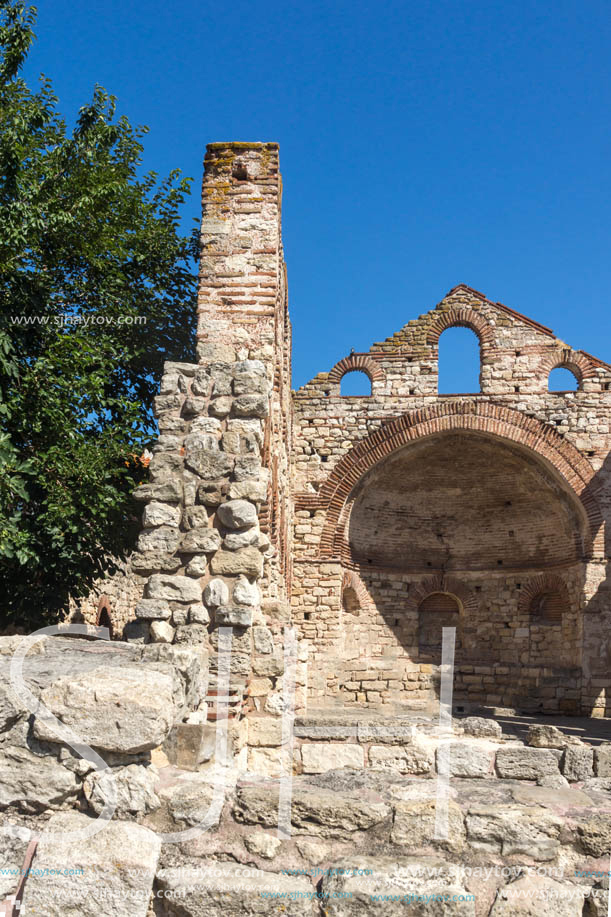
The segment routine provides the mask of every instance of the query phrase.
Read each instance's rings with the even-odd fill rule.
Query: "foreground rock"
[[[528,876],[508,885],[500,891],[490,913],[490,917],[582,917],[584,903],[584,890],[580,887],[567,882],[559,882],[549,877],[535,876]]]
[[[382,856],[353,858],[335,865],[323,879],[324,911],[330,917],[383,917],[402,917],[407,914],[430,917],[475,917],[475,900],[459,881],[458,868],[443,861],[432,858],[401,858],[397,860]],[[334,897],[340,893],[349,897]]]
[[[355,831],[371,829],[390,819],[391,807],[378,799],[368,798],[368,794],[362,791],[357,793],[342,793],[321,789],[309,784],[299,784],[294,780],[292,795],[291,822],[295,833],[315,835],[326,837],[342,837]],[[244,785],[238,788],[234,814],[237,821],[249,824],[259,824],[265,827],[276,827],[278,822],[279,788],[277,783],[266,786],[256,785]]]
[[[285,917],[319,917],[320,912],[316,898],[316,890],[306,879],[278,874],[218,861],[204,860],[200,868],[162,869],[157,876],[157,882],[164,895],[164,913],[172,917],[242,917],[257,917],[270,914]]]
[[[116,793],[116,800],[113,818],[119,819],[146,815],[159,807],[161,803],[155,792],[156,773],[154,769],[134,764],[125,767],[109,768],[101,772],[90,773],[83,783],[84,794],[91,809],[97,816],[102,812],[106,804],[113,800],[113,788]]]
[[[49,809],[56,809],[66,804],[73,804],[81,783],[75,774],[59,761],[55,750],[46,749],[37,742],[28,738],[26,723],[20,723],[9,732],[3,735],[0,747],[0,808],[15,807],[25,813],[39,813]]]
[[[40,840],[32,867],[33,871],[27,880],[21,913],[25,915],[96,917],[106,914],[116,917],[146,917],[154,878],[160,853],[160,841],[151,830],[131,823],[111,822],[93,837],[83,840],[70,838],[69,833],[82,830],[93,822],[91,818],[77,813],[61,813],[51,819],[46,828],[56,836]],[[73,870],[73,875],[63,875],[65,870]]]
[[[471,808],[466,819],[468,843],[475,850],[505,856],[520,854],[538,861],[546,861],[554,858],[559,851],[562,820],[543,809],[533,806],[484,806]]]
[[[155,669],[124,667],[124,668],[98,669],[75,676],[62,677],[41,692],[41,701],[59,720],[73,729],[82,741],[100,750],[132,754],[152,749],[160,745],[169,733],[177,713],[174,704],[173,677]],[[34,724],[34,733],[40,739],[52,742],[62,742],[53,728],[37,715]]]

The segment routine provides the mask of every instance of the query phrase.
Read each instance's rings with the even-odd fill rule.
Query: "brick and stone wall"
[[[550,329],[462,284],[452,290],[434,307],[364,353],[352,353],[294,393],[290,389],[291,334],[281,236],[278,146],[273,143],[210,144],[205,159],[196,364],[167,364],[156,403],[160,434],[150,467],[150,481],[135,494],[143,506],[143,528],[127,581],[100,589],[114,600],[121,627],[135,616],[129,639],[216,644],[219,625],[233,626],[235,705],[259,717],[282,712],[284,628],[295,623],[300,636],[298,692],[302,707],[306,690],[311,704],[429,705],[435,683],[442,625],[457,626],[456,695],[467,703],[602,715],[611,710],[610,596],[607,572],[606,522],[611,511],[611,366],[560,341]],[[456,325],[471,328],[480,342],[480,392],[438,395],[438,344],[442,332]],[[370,396],[341,396],[341,379],[349,372],[365,372],[371,384]],[[577,391],[549,392],[548,375],[558,365],[572,371]],[[82,613],[89,621],[97,594]]]
[[[310,691],[313,699],[391,703],[407,696],[417,700],[425,697],[432,659],[417,639],[427,595],[445,593],[457,597],[457,696],[493,705],[602,714],[609,706],[607,642],[611,613],[606,575],[605,522],[609,515],[610,366],[557,340],[552,331],[467,287],[459,285],[434,308],[364,354],[352,354],[296,392],[293,399],[294,575],[292,598],[294,619],[312,645],[313,661]],[[457,325],[470,327],[479,337],[481,357],[480,392],[462,395],[438,395],[438,339],[445,329]],[[341,396],[341,377],[352,371],[364,372],[371,380],[371,396]],[[548,392],[548,375],[557,365],[571,369],[579,384],[577,392]]]

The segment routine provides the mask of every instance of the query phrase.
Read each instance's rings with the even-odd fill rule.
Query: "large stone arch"
[[[585,550],[587,556],[604,556],[604,541],[603,520],[593,488],[594,469],[578,450],[552,427],[512,409],[487,402],[470,402],[459,401],[440,404],[405,414],[388,422],[357,444],[336,466],[319,491],[318,505],[326,509],[326,520],[321,537],[320,556],[326,559],[340,554],[340,518],[348,497],[362,478],[373,466],[402,447],[421,438],[447,431],[469,430],[517,443],[534,453],[551,468],[581,504],[582,514],[588,529]]]

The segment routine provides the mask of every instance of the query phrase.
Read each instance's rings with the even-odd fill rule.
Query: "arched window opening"
[[[109,639],[113,639],[114,635],[113,630],[113,626],[111,616],[111,609],[109,597],[103,594],[99,599],[96,620],[96,626],[108,628],[109,634]]]
[[[530,609],[530,613],[532,622],[537,624],[558,625],[562,623],[562,617],[564,609],[564,601],[560,592],[554,591],[545,591],[534,596],[531,602]]]
[[[357,615],[360,613],[361,605],[360,601],[355,588],[349,585],[344,588],[342,595],[342,603],[344,611],[351,614]]]
[[[552,369],[549,375],[548,388],[550,392],[562,392],[579,390],[579,380],[573,371],[566,367],[557,367]]]
[[[463,327],[450,327],[443,332],[439,338],[438,361],[438,394],[471,393],[480,392],[480,371],[481,359],[479,338],[471,329]]]
[[[342,377],[340,385],[340,394],[343,396],[371,396],[372,392],[372,384],[367,374],[360,370],[351,370]]]
[[[457,599],[449,593],[432,593],[420,603],[418,618],[418,644],[420,656],[432,657],[438,664],[441,660],[442,638],[442,627],[457,627],[456,646],[459,646],[459,621],[460,607]]]

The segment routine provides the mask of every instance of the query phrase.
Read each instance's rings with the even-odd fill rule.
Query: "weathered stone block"
[[[562,761],[562,774],[570,781],[583,781],[593,776],[594,772],[594,752],[593,748],[586,746],[568,746],[564,753]]]
[[[545,749],[522,747],[508,747],[499,749],[496,755],[496,770],[500,777],[535,780],[548,775],[556,775],[559,771],[557,757],[550,751]]]
[[[451,800],[447,802],[448,819],[447,824],[447,837],[436,838],[436,799],[431,800],[410,802],[400,802],[395,805],[391,839],[394,844],[408,848],[413,852],[432,846],[445,849],[457,854],[461,852],[465,844],[465,827],[462,813],[458,805]]]
[[[217,624],[225,626],[250,627],[252,623],[252,609],[246,606],[228,605],[224,605],[217,608],[215,616]]]
[[[215,450],[195,448],[185,449],[185,462],[188,467],[203,477],[209,480],[214,481],[227,476],[231,473],[235,459],[231,456],[225,453]]]
[[[221,541],[221,536],[217,529],[206,527],[198,527],[190,529],[182,538],[180,544],[180,551],[185,553],[198,552],[210,553],[215,551],[220,547]]]
[[[151,622],[150,630],[150,634],[152,641],[158,643],[171,644],[173,641],[175,633],[174,627],[166,621],[155,620]]]
[[[107,804],[111,804],[116,798],[116,806],[112,819],[120,819],[146,815],[160,807],[161,802],[155,792],[157,774],[155,769],[138,764],[132,764],[124,767],[116,767],[90,773],[86,778],[83,785],[83,792],[90,808],[96,815],[100,815]]]
[[[462,728],[465,734],[477,737],[502,738],[502,726],[495,720],[482,717],[467,717],[457,721],[456,724]]]
[[[434,758],[432,749],[415,740],[414,742],[403,746],[393,745],[371,745],[368,752],[371,768],[375,770],[394,771],[405,774],[424,774],[432,771]]]
[[[328,837],[342,837],[360,830],[367,830],[390,820],[391,810],[387,803],[369,798],[367,792],[343,793],[318,788],[313,784],[301,783],[296,778],[293,782],[291,821],[295,833]],[[255,785],[245,785],[238,787],[237,796],[233,811],[236,820],[248,824],[259,824],[265,827],[276,828],[278,819],[279,788],[276,784],[267,786]],[[264,750],[252,749],[252,753]],[[269,749],[277,753],[281,749]]]
[[[173,576],[157,574],[150,577],[146,586],[146,596],[151,599],[160,599],[188,603],[198,603],[201,599],[202,593],[199,584],[194,580],[188,577],[179,575]]]
[[[449,744],[444,754],[448,754],[449,768],[450,775],[455,777],[476,778],[484,778],[492,775],[494,759],[494,750],[474,743],[464,743],[454,742]],[[437,754],[437,763],[439,768],[440,754],[444,753],[439,748]]]
[[[137,550],[142,553],[151,552],[156,552],[164,554],[171,554],[177,550],[180,537],[179,531],[176,527],[163,526],[153,529],[145,529],[139,536],[137,543]]]
[[[254,656],[253,661],[253,672],[257,675],[271,677],[282,675],[284,671],[284,658],[281,648],[275,648],[274,652],[270,654]]]
[[[500,889],[490,913],[490,917],[581,917],[583,911],[585,890],[572,882],[561,882],[547,876],[531,876],[519,878]]]
[[[361,745],[346,743],[304,743],[301,747],[303,769],[305,773],[323,773],[329,770],[346,767],[360,769],[365,766],[364,749]],[[281,720],[276,721],[281,725]]]
[[[168,733],[177,714],[173,676],[141,664],[137,667],[126,666],[98,668],[84,673],[62,677],[44,689],[41,694],[42,703],[62,722],[74,730],[83,742],[101,750],[131,754],[149,750],[161,744]],[[34,733],[38,738],[51,742],[62,742],[52,727],[36,716],[34,722]]]
[[[256,583],[250,583],[248,579],[244,576],[240,576],[233,590],[233,601],[238,604],[250,606],[255,606],[259,603],[260,597],[260,592]]]
[[[329,917],[379,917],[382,904],[385,917],[402,917],[406,914],[423,917],[475,917],[475,900],[462,883],[458,867],[434,857],[411,857],[399,860],[378,854],[374,856],[353,856],[347,861],[335,862],[322,881],[325,909]]]
[[[598,746],[595,750],[595,772],[597,777],[611,777],[611,743]]]
[[[205,587],[203,595],[204,601],[208,607],[215,608],[228,602],[229,598],[229,591],[226,583],[220,579],[212,579]]]
[[[142,599],[136,607],[135,614],[137,618],[165,621],[170,619],[171,615],[171,610],[167,601],[162,599]]]
[[[286,917],[317,917],[318,907],[311,891],[312,886],[307,879],[283,876],[279,873],[269,873],[252,868],[245,874],[244,867],[229,863],[219,862],[214,864],[214,876],[202,882],[202,870],[184,868],[160,870],[157,879],[161,888],[167,895],[163,900],[169,917],[239,917],[247,913],[253,917],[263,917],[270,914]]]
[[[218,507],[217,515],[221,523],[228,528],[233,529],[240,529],[245,527],[254,526],[257,522],[257,513],[256,508],[251,502],[244,500],[231,500]]]
[[[62,813],[54,816],[46,826],[49,837],[43,835],[36,853],[36,866],[26,882],[22,908],[24,914],[43,914],[47,917],[64,917],[71,912],[82,917],[98,917],[102,913],[112,913],[114,917],[146,917],[162,841],[151,831],[137,824],[112,821],[90,838],[73,837],[75,832],[81,832],[91,826],[93,820],[81,813]]]
[[[263,557],[256,547],[247,547],[236,551],[219,550],[213,557],[210,565],[212,573],[216,575],[237,575],[242,574],[255,577],[261,576],[263,569]]]
[[[238,417],[266,417],[269,412],[269,399],[265,396],[254,394],[246,394],[238,396],[234,399],[232,409],[233,414]]]
[[[173,526],[178,526],[181,518],[181,512],[180,508],[169,504],[157,502],[152,502],[145,506],[143,517],[143,526],[146,528],[164,525]]]
[[[271,747],[282,745],[282,720],[270,717],[256,717],[250,716],[248,722],[248,741],[250,746],[266,746]]]
[[[535,807],[499,805],[501,806],[475,806],[469,810],[466,820],[468,843],[474,850],[489,853],[500,854],[504,856],[519,855],[528,856],[537,861],[545,861],[555,858],[559,851],[562,820],[543,809]]]

